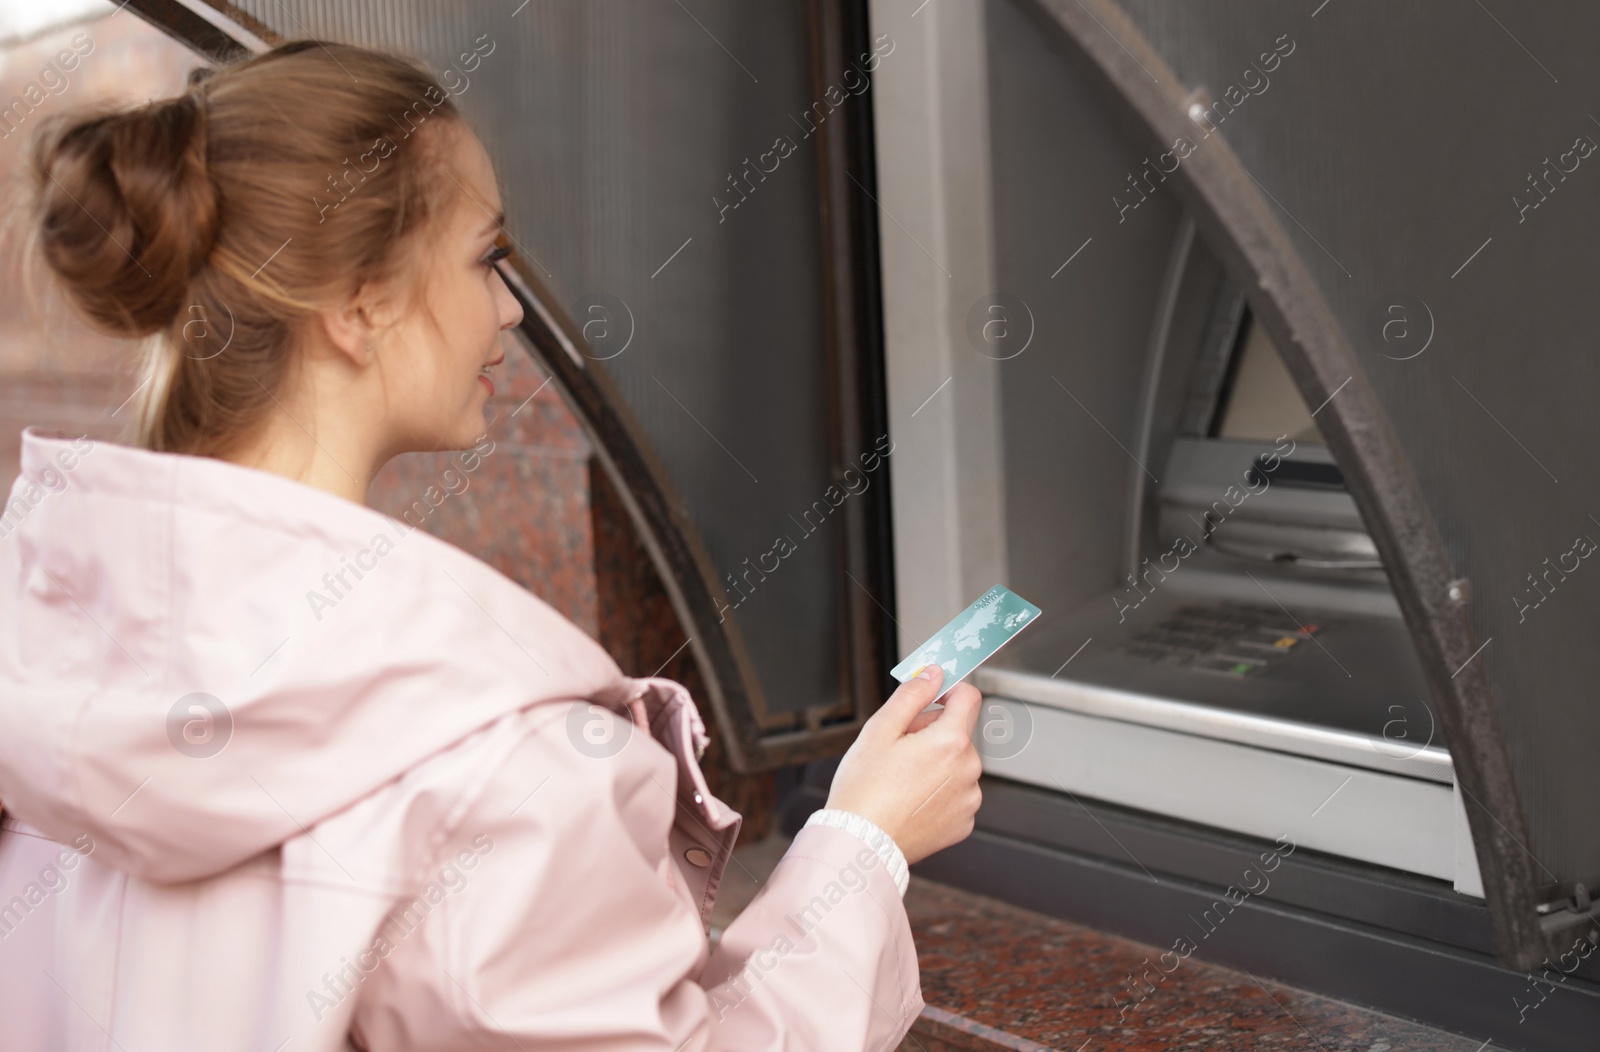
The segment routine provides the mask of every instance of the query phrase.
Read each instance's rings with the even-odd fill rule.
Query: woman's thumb
[[[897,737],[906,733],[912,721],[940,692],[943,680],[943,670],[937,663],[930,663],[916,676],[902,683],[878,711],[874,718],[882,723],[885,734]]]

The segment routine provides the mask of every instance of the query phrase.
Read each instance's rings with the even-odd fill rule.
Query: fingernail
[[[923,667],[915,677],[919,679],[932,679],[934,675],[935,670],[939,667],[934,664],[930,664]]]

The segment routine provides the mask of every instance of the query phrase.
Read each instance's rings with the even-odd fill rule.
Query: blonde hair
[[[141,352],[136,441],[146,449],[223,456],[253,431],[291,374],[296,331],[332,296],[415,273],[417,233],[447,211],[461,190],[436,169],[449,161],[434,136],[416,136],[428,121],[460,122],[460,113],[429,72],[409,59],[347,45],[299,39],[223,68],[195,70],[186,93],[133,108],[61,115],[43,122],[30,140],[30,257],[42,260],[81,316],[110,336],[146,339]]]

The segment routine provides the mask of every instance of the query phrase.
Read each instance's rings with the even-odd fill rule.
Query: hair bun
[[[69,296],[88,319],[116,336],[146,336],[165,328],[180,311],[192,279],[207,260],[216,236],[219,201],[206,164],[207,137],[205,103],[195,91],[128,110],[89,116],[63,116],[46,123],[34,138],[31,159],[37,226],[43,259],[62,281]]]

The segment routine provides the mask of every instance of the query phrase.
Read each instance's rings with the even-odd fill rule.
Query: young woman
[[[626,677],[596,643],[537,598],[473,557],[363,505],[371,478],[396,453],[473,447],[516,304],[495,269],[502,203],[487,153],[425,71],[393,56],[329,43],[294,42],[197,80],[185,94],[130,110],[58,120],[32,143],[33,223],[42,260],[82,314],[108,332],[146,340],[135,445],[25,434],[0,553],[0,1049],[244,1050],[579,1049],[893,1049],[923,1006],[903,901],[905,865],[967,836],[978,804],[977,691],[962,684],[935,710],[939,670],[894,692],[841,761],[826,808],[805,827],[756,899],[708,953],[709,912],[742,818],[710,793],[696,761],[707,738],[693,702],[676,682]]]

